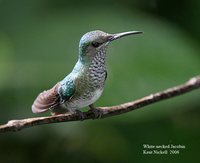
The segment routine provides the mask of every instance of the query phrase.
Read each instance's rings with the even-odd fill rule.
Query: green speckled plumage
[[[103,91],[107,74],[106,66],[105,61],[106,55],[106,51],[108,44],[112,41],[127,35],[142,33],[136,31],[120,33],[118,34],[110,34],[96,30],[98,31],[87,32],[81,39],[79,45],[79,57],[77,62],[71,73],[65,77],[62,81],[58,83],[51,89],[47,91],[40,93],[34,102],[32,106],[32,112],[37,113],[47,111],[49,108],[53,114],[59,114],[64,113],[68,111],[73,112],[77,110],[90,105],[94,103],[101,95]]]

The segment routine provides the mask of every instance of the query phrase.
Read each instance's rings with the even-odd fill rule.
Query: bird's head
[[[79,46],[79,58],[83,61],[91,61],[99,52],[106,53],[106,49],[108,45],[111,41],[115,40],[128,35],[139,34],[143,32],[137,31],[132,31],[120,33],[114,34],[109,34],[99,30],[95,30],[87,33],[83,35],[80,41]]]

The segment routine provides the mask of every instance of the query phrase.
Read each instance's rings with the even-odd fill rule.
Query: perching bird
[[[106,55],[106,50],[110,42],[112,41],[128,35],[139,34],[143,32],[138,31],[134,31],[126,32],[115,34],[109,34],[102,31],[96,30],[97,31],[92,31],[85,34],[82,37],[79,44],[79,55],[78,60],[71,73],[64,78],[63,80],[59,82],[52,88],[39,94],[35,100],[32,106],[32,111],[35,113],[39,113],[51,110],[53,115],[61,114],[69,112],[78,112],[80,113],[79,109],[89,106],[92,108],[94,102],[101,96],[104,89],[105,81],[107,77],[107,72],[105,63]]]

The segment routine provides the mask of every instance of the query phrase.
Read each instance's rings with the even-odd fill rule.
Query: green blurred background
[[[107,57],[108,77],[105,90],[102,96],[96,104],[98,106],[105,106],[118,104],[136,99],[144,96],[182,83],[191,77],[200,74],[200,1],[196,0],[187,1],[169,0],[108,0],[94,1],[86,0],[81,2],[77,0],[70,1],[48,0],[0,0],[0,121],[0,125],[11,119],[18,119],[30,117],[50,115],[48,114],[36,115],[31,112],[32,102],[39,92],[49,88],[71,71],[77,59],[79,38],[85,33],[92,30],[99,29],[110,33],[114,33],[132,30],[139,30],[144,31],[144,35],[137,35],[133,37],[127,37],[112,43],[109,48]],[[21,162],[115,162],[147,162],[151,163],[160,162],[200,162],[199,152],[200,142],[200,90],[193,92],[128,113],[100,120],[94,120],[46,125],[25,129],[16,133],[6,133],[0,135],[0,162],[4,163]],[[143,144],[152,144],[156,145],[169,144],[178,144],[185,145],[186,149],[180,151],[180,155],[142,155]]]

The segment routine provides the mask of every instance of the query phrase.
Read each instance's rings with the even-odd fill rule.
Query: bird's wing
[[[108,75],[107,71],[106,70],[105,81],[107,79]]]
[[[59,99],[58,88],[60,84],[59,81],[54,87],[48,90],[44,91],[38,95],[34,102],[32,106],[32,109],[33,113],[39,113],[43,112],[48,111],[49,108],[54,106],[58,105],[60,100]]]
[[[64,79],[61,83],[59,88],[58,93],[60,97],[60,103],[61,107],[63,103],[64,104],[67,101],[69,100],[74,96],[75,92],[75,85],[73,80],[68,79],[66,80]],[[52,107],[51,112],[52,115],[64,114],[65,113],[69,111],[65,108],[59,107]]]
[[[75,84],[73,80],[69,79],[66,80],[65,78],[61,84],[60,89],[59,88],[58,92],[61,97],[61,103],[63,103],[68,100],[74,95],[75,91]]]

